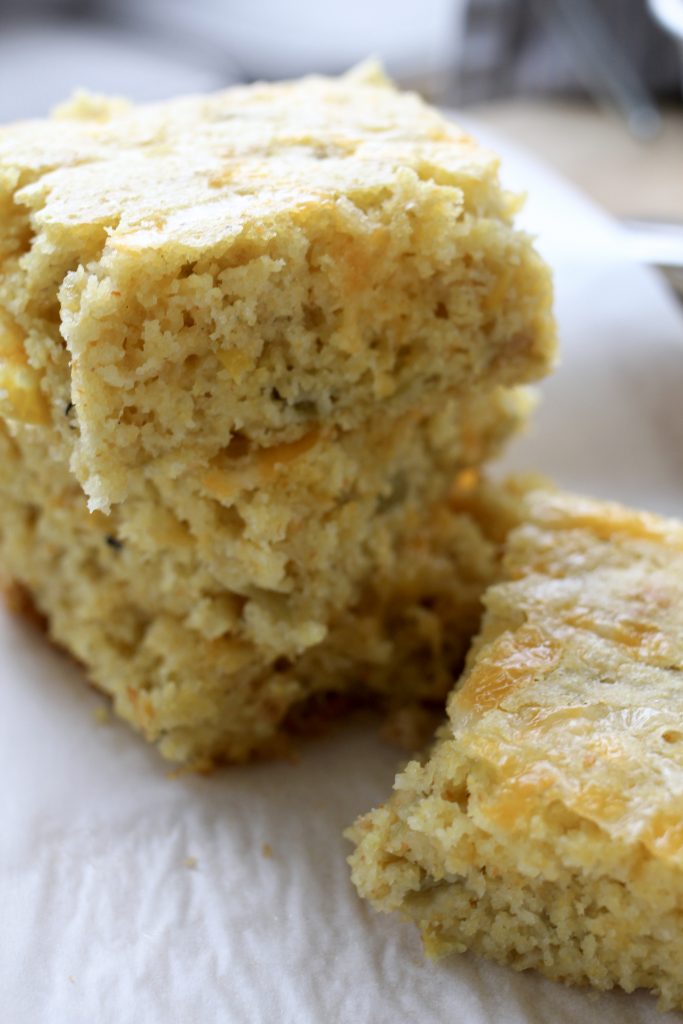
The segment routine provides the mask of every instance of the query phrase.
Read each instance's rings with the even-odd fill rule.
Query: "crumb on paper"
[[[272,847],[270,843],[263,843],[261,848],[262,856],[267,859],[272,859],[274,855]]]
[[[186,869],[192,870],[196,869],[198,865],[198,861],[196,857],[192,856],[188,856],[183,859],[183,865]]]
[[[75,984],[75,979],[72,974],[68,976],[68,980],[71,984]]]

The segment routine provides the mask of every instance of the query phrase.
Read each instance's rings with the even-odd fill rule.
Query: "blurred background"
[[[157,99],[177,93],[215,89],[234,82],[295,76],[312,71],[337,73],[370,54],[380,57],[394,78],[445,106],[454,107],[522,143],[555,166],[618,217],[683,222],[683,0],[342,0],[89,0],[0,0],[0,121],[42,115],[77,88],[124,95],[139,100]]]

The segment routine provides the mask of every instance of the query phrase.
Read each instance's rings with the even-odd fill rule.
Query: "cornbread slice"
[[[448,702],[448,721],[425,763],[414,762],[398,775],[390,802],[359,820],[349,834],[358,845],[350,859],[355,885],[379,910],[398,910],[420,927],[427,953],[438,955],[470,949],[520,969],[533,968],[564,982],[653,989],[664,1009],[683,1005],[683,524],[568,495],[538,491],[527,497],[526,522],[509,536],[504,562],[506,581],[491,588],[485,598],[487,612],[462,679]]]
[[[113,697],[115,711],[158,746],[163,757],[202,770],[217,762],[281,752],[292,724],[296,727],[329,695],[357,700],[372,697],[388,707],[444,699],[481,617],[481,593],[498,573],[499,542],[458,503],[458,492],[421,515],[404,535],[388,531],[374,558],[375,571],[363,583],[356,595],[331,615],[322,636],[301,636],[299,650],[291,651],[287,603],[266,610],[218,584],[203,564],[190,537],[178,538],[177,525],[163,519],[162,509],[155,528],[168,530],[168,540],[142,559],[135,545],[110,532],[119,514],[88,513],[84,495],[66,468],[55,463],[50,474],[41,474],[42,458],[31,459],[0,425],[0,487],[2,491],[1,563],[6,577],[28,590],[38,611],[46,615],[50,636],[83,663],[91,682]],[[481,495],[496,525],[499,519],[495,490]],[[346,580],[340,580],[340,593],[347,594]]]
[[[496,159],[412,95],[399,94],[379,74],[368,69],[343,78],[256,86],[144,107],[81,97],[52,119],[0,128],[0,414],[5,454],[0,471],[0,556],[8,573],[32,592],[55,637],[83,661],[89,673],[171,756],[195,760],[210,756],[242,757],[277,731],[290,706],[336,681],[285,676],[271,692],[273,664],[296,666],[307,650],[318,647],[378,579],[388,596],[405,547],[446,499],[454,474],[488,460],[525,419],[530,400],[523,386],[548,370],[555,350],[548,271],[512,220],[515,202],[499,188]]]

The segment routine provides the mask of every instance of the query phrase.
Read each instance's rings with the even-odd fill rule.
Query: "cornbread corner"
[[[504,562],[505,580],[488,590],[483,628],[471,651],[465,672],[448,703],[448,719],[425,763],[413,762],[398,775],[390,802],[359,819],[349,834],[358,846],[349,860],[357,890],[382,911],[397,910],[420,927],[426,951],[433,956],[470,949],[521,970],[534,968],[557,980],[600,987],[647,988],[659,995],[661,1008],[683,1008],[683,524],[615,506],[547,491],[529,495],[525,522],[509,536]]]
[[[198,763],[218,757],[241,758],[270,744],[291,711],[317,691],[345,689],[379,673],[347,665],[341,679],[324,657],[343,621],[372,598],[384,607],[400,574],[401,553],[419,536],[429,550],[432,510],[443,507],[454,474],[484,464],[524,422],[530,401],[524,385],[547,372],[555,355],[549,274],[526,235],[513,225],[515,201],[499,187],[496,158],[413,95],[399,93],[379,74],[363,71],[340,78],[251,86],[149,106],[80,97],[52,118],[0,128],[0,559],[6,573],[30,591],[53,636],[83,663],[92,681],[113,696],[116,708],[173,759]],[[453,586],[471,595],[490,578],[491,541],[481,534],[479,570],[458,578],[459,542],[455,542]],[[385,667],[393,645],[385,642],[376,657]],[[321,669],[314,679],[303,670],[308,657]],[[472,628],[472,603],[462,621]]]

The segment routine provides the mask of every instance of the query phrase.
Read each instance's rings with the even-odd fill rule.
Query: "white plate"
[[[79,671],[25,626],[2,614],[0,621],[0,785],[3,813],[0,847],[0,1021],[12,1024],[247,1024],[275,1022],[361,1024],[524,1022],[584,1023],[663,1022],[650,996],[573,992],[532,974],[518,975],[470,956],[426,964],[415,931],[395,918],[377,915],[357,899],[349,881],[341,831],[356,815],[387,796],[399,757],[377,741],[373,727],[356,724],[304,747],[299,764],[268,764],[224,771],[210,778],[170,778],[158,757],[122,725],[98,726],[94,714],[101,701],[84,686]],[[543,469],[565,485],[672,513],[683,510],[683,319],[657,278],[622,259],[617,231],[602,215],[536,162],[511,150],[505,173],[515,187],[522,183],[531,193],[526,219],[557,270],[558,307],[564,350],[562,367],[547,385],[535,428],[507,459],[508,466]]]

